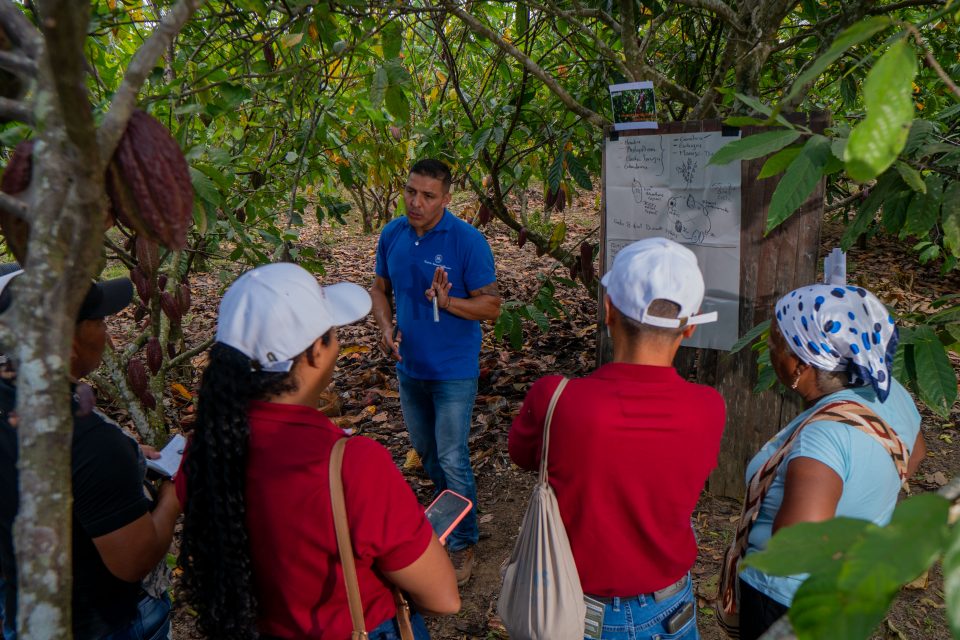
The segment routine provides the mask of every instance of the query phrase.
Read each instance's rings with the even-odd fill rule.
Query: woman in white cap
[[[768,342],[771,361],[779,380],[802,397],[807,409],[770,440],[750,462],[746,474],[748,489],[739,528],[726,558],[721,589],[721,622],[736,610],[735,587],[739,586],[739,621],[743,640],[757,638],[787,610],[806,576],[772,576],[748,567],[741,572],[736,586],[739,558],[764,549],[775,531],[797,523],[821,521],[840,516],[862,519],[884,526],[891,518],[902,481],[913,473],[926,452],[920,428],[920,416],[909,394],[890,374],[899,336],[893,318],[880,300],[862,287],[819,284],[797,289],[778,300]]]
[[[330,496],[329,465],[332,447],[345,434],[317,410],[321,393],[330,383],[338,354],[336,327],[364,318],[372,304],[366,290],[348,282],[320,288],[313,276],[298,266],[283,263],[260,267],[241,276],[226,292],[220,307],[217,335],[201,385],[196,423],[178,485],[186,509],[180,560],[187,598],[198,612],[198,627],[212,638],[318,638],[338,640],[351,638],[352,626],[343,571],[340,565]],[[439,614],[456,613],[460,604],[453,569],[415,497],[385,448],[370,439],[355,437],[347,445],[342,470],[346,507],[366,628],[371,640],[399,639],[392,585],[407,592],[418,610]],[[419,613],[412,620],[417,640],[430,637]]]

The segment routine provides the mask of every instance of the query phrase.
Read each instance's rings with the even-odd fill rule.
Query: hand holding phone
[[[473,507],[472,501],[450,490],[444,490],[426,509],[425,514],[433,529],[437,535],[441,544],[445,544],[446,540],[449,535]]]

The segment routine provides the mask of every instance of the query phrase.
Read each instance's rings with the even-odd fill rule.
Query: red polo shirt
[[[350,637],[352,629],[342,571],[338,555],[329,490],[329,460],[333,443],[344,434],[320,412],[306,406],[251,402],[248,415],[251,429],[246,492],[247,520],[259,612],[258,629],[263,634],[284,638],[341,639]],[[425,552],[433,532],[417,499],[383,446],[367,438],[353,437],[347,445],[342,468],[346,506],[367,630],[371,630],[396,614],[390,587],[378,572],[399,570],[409,566]]]
[[[631,596],[655,591],[676,582],[695,562],[697,547],[690,519],[708,474],[716,465],[725,417],[724,401],[715,389],[684,381],[673,368],[611,362],[587,377],[570,380],[557,405],[552,422],[548,468],[585,594],[604,596]],[[546,409],[561,377],[553,376],[538,380],[530,390],[509,434],[509,453],[514,462],[525,469],[538,470]]]

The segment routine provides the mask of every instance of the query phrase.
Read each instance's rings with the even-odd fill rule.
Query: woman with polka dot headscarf
[[[780,381],[802,397],[807,409],[770,440],[750,462],[746,473],[748,488],[753,480],[757,517],[743,535],[746,555],[765,549],[769,539],[778,529],[800,522],[819,521],[841,516],[864,519],[883,526],[890,520],[903,478],[913,473],[926,451],[920,429],[920,416],[908,392],[890,375],[899,335],[893,317],[875,295],[860,287],[817,284],[792,291],[777,302],[768,340],[771,362]],[[805,575],[782,577],[747,568],[739,574],[741,638],[758,638],[789,606]],[[838,401],[854,402],[856,411],[867,409],[862,425],[871,425],[875,432],[827,417],[825,411],[844,412]],[[755,489],[764,473],[768,477],[762,490]]]

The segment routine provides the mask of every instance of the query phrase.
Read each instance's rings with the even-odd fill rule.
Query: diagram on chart
[[[738,337],[738,322],[741,191],[741,171],[739,162],[722,165],[711,165],[710,160],[717,150],[734,138],[719,131],[697,131],[686,133],[643,135],[623,135],[605,145],[605,177],[604,270],[609,269],[617,253],[634,241],[649,237],[666,237],[689,247],[696,255],[705,278],[707,291],[703,309],[719,311],[720,321],[700,329],[685,344],[728,350]]]

